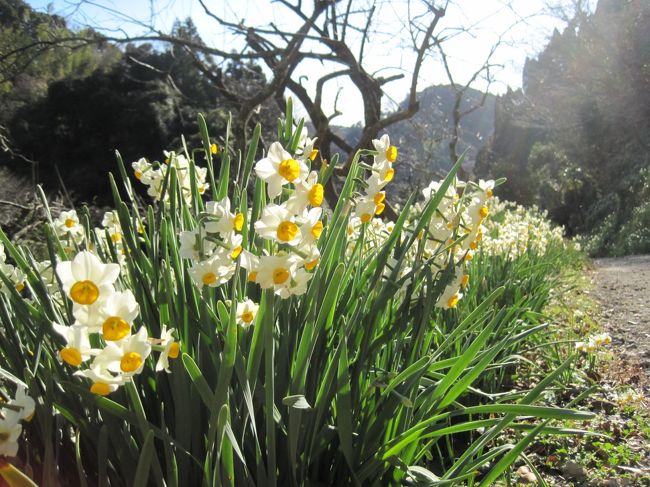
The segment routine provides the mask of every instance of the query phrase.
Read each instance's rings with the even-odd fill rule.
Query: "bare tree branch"
[[[359,47],[358,63],[362,65],[364,52],[366,42],[368,38],[368,33],[372,20],[375,10],[375,6],[374,3],[369,12],[367,17],[367,21],[363,33],[360,48]]]
[[[27,53],[63,45],[72,47],[104,42],[123,44],[142,42],[162,42],[188,53],[193,64],[217,90],[237,108],[234,123],[238,148],[243,150],[256,108],[271,99],[283,110],[287,91],[292,92],[304,107],[319,139],[322,156],[330,160],[331,143],[347,152],[348,157],[336,170],[337,176],[348,170],[355,152],[369,146],[378,133],[391,125],[411,117],[419,110],[418,86],[425,63],[436,50],[440,55],[442,68],[456,95],[453,114],[453,131],[450,146],[451,157],[455,159],[461,119],[482,106],[487,95],[475,106],[463,109],[461,102],[467,90],[483,75],[491,83],[492,58],[503,39],[495,44],[484,62],[463,86],[459,85],[443,44],[454,37],[471,32],[465,27],[440,29],[451,0],[410,0],[407,5],[408,17],[405,21],[402,37],[415,54],[408,82],[405,105],[387,115],[382,113],[385,84],[404,78],[405,74],[393,74],[383,77],[366,69],[366,51],[379,35],[392,35],[392,32],[381,33],[382,8],[390,4],[382,1],[363,2],[328,0],[277,0],[273,2],[293,22],[300,24],[295,31],[277,20],[256,27],[243,19],[218,14],[207,0],[198,0],[204,14],[239,42],[235,50],[229,51],[193,38],[162,32],[153,25],[153,9],[149,21],[137,20],[114,9],[105,7],[92,0],[78,0],[77,7],[86,4],[101,8],[144,29],[144,34],[134,36],[122,35],[79,35],[34,43],[0,54],[0,60],[18,58]],[[328,81],[345,79],[356,88],[363,104],[363,127],[359,140],[351,143],[334,134],[332,122],[340,113],[338,106],[340,88],[333,100],[324,100],[323,92]],[[252,62],[262,64],[267,81],[253,93],[229,85],[223,66],[228,62],[239,63]],[[303,86],[295,77],[296,69],[306,61],[319,61],[323,69],[309,85]],[[209,56],[219,60],[215,66]]]
[[[433,16],[422,40],[417,50],[417,56],[411,80],[409,95],[409,101],[407,107],[392,114],[382,119],[377,115],[371,118],[366,112],[366,123],[361,137],[354,149],[353,153],[360,149],[369,145],[371,141],[380,131],[393,124],[409,118],[415,114],[419,108],[419,104],[417,100],[417,84],[421,67],[426,53],[429,47],[434,31],[440,20],[445,14],[445,10],[430,5]],[[352,161],[351,155],[346,162],[344,170],[348,169]],[[364,93],[362,83],[355,83],[361,92]],[[365,101],[367,97],[364,97],[364,105],[366,105]]]

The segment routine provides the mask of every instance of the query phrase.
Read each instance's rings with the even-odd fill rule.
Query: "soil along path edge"
[[[594,259],[594,291],[596,300],[601,304],[601,308],[599,320],[607,332],[611,334],[613,343],[621,354],[632,363],[636,363],[642,367],[646,373],[650,372],[650,255]]]

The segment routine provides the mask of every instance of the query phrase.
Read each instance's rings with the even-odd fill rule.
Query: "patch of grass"
[[[628,408],[607,413],[602,413],[587,426],[589,430],[607,436],[585,436],[545,437],[540,439],[533,448],[535,454],[530,457],[536,459],[537,467],[550,482],[557,483],[560,477],[570,483],[560,485],[581,485],[576,481],[570,481],[563,468],[567,463],[571,462],[583,467],[588,475],[587,479],[590,485],[597,485],[600,480],[615,479],[622,485],[626,484],[622,479],[629,479],[628,485],[650,485],[647,471],[642,470],[648,460],[650,432],[650,416],[647,411]]]
[[[576,361],[573,368],[563,376],[564,386],[548,392],[546,398],[550,405],[570,402],[597,413],[596,420],[582,424],[583,428],[603,436],[544,436],[533,444],[529,458],[549,485],[575,486],[584,485],[650,485],[650,471],[646,468],[650,463],[650,412],[647,401],[640,401],[632,405],[619,405],[617,401],[622,392],[629,389],[630,384],[620,373],[614,381],[608,371],[618,365],[616,351],[608,347],[593,354],[582,354]],[[544,313],[553,325],[550,329],[553,339],[549,340],[551,346],[531,349],[525,355],[529,362],[517,370],[517,386],[521,387],[537,379],[556,362],[557,358],[574,352],[575,342],[604,331],[598,320],[600,305],[593,294],[588,262],[582,261],[572,269],[565,271],[560,285],[555,289]],[[576,479],[567,474],[566,465],[572,463],[584,468],[586,478]],[[582,398],[581,393],[592,388],[592,393]],[[513,470],[513,481],[520,480]]]

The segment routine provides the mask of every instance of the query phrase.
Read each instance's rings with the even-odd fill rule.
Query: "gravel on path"
[[[613,343],[620,352],[630,361],[638,363],[646,372],[650,371],[650,255],[603,258],[594,260],[595,269],[594,276],[594,296],[601,305],[601,312],[600,321],[606,330],[611,334]]]

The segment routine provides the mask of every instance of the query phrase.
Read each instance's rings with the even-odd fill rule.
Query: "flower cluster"
[[[374,215],[380,215],[385,209],[385,200],[386,194],[383,189],[394,177],[395,172],[393,165],[397,158],[398,151],[396,147],[390,144],[389,136],[385,134],[378,140],[373,140],[373,144],[377,153],[373,158],[373,164],[369,169],[371,174],[365,181],[365,193],[355,200],[355,216],[359,219],[361,223],[368,223],[372,219]]]
[[[455,180],[445,191],[428,225],[418,237],[421,243],[422,258],[427,262],[434,275],[440,278],[445,270],[453,266],[447,285],[436,303],[436,307],[446,309],[455,308],[463,296],[463,291],[469,284],[469,275],[465,264],[470,261],[483,238],[485,230],[483,223],[489,214],[488,201],[492,196],[495,181],[464,182]],[[377,218],[372,218],[364,228],[364,252],[377,251],[394,230],[394,222],[384,222]],[[409,217],[410,225],[415,226],[430,200],[441,191],[442,181],[434,181],[422,191],[424,201],[415,205]],[[379,185],[381,190],[386,181],[379,181],[377,168],[385,161],[380,152],[373,165],[373,173],[365,185],[370,189],[357,201],[369,206],[370,195]],[[369,213],[360,213],[357,208],[357,216],[351,219],[347,231],[351,242],[347,252],[354,251],[360,230],[364,223],[364,215],[369,219]],[[417,246],[413,246],[408,257],[409,264],[402,267],[400,277],[406,275],[413,267],[419,251]],[[388,136],[384,136],[380,144],[375,144],[376,148],[385,146],[389,144]],[[383,211],[384,196],[374,210]],[[396,154],[397,150],[385,149],[386,154]],[[408,230],[402,237],[408,237]]]
[[[511,260],[531,251],[542,256],[551,244],[559,244],[563,242],[563,231],[561,227],[552,225],[544,212],[539,211],[536,207],[528,208],[510,202],[500,201],[495,197],[492,205],[492,214],[494,215],[486,225],[485,239],[482,250],[490,255],[504,256]]]
[[[233,278],[238,263],[248,271],[248,281],[256,283],[263,289],[271,289],[282,298],[303,294],[320,257],[317,242],[324,228],[322,220],[324,188],[316,171],[310,171],[309,165],[319,152],[314,148],[315,139],[310,139],[304,132],[293,155],[278,142],[271,144],[267,155],[255,164],[255,175],[266,183],[266,190],[269,200],[262,210],[260,217],[253,225],[254,235],[260,239],[260,246],[243,249],[242,229],[251,216],[231,210],[232,202],[227,196],[219,201],[209,201],[197,227],[180,233],[180,255],[192,262],[190,274],[197,286],[219,287]],[[248,300],[239,304],[237,311],[238,322],[244,326],[252,325],[257,311],[257,304]]]
[[[194,182],[199,194],[204,194],[210,185],[206,182],[207,168],[197,166],[191,167],[189,158],[184,155],[176,153],[172,151],[164,151],[165,158],[163,165],[157,162],[151,163],[144,158],[132,163],[132,167],[136,178],[142,183],[148,186],[147,194],[157,201],[164,200],[166,203],[169,199],[169,191],[163,195],[163,189],[168,178],[168,173],[171,168],[176,169],[176,175],[182,195],[188,205],[192,205],[192,170],[194,170]],[[216,153],[216,145],[213,144],[211,152]]]
[[[17,292],[22,292],[25,287],[25,274],[17,267],[7,262],[4,247],[0,242],[0,273],[5,275],[12,284]],[[0,291],[6,294],[10,292],[10,288],[0,279]]]
[[[64,249],[69,253],[86,242],[91,249],[93,244],[87,242],[86,233],[77,213],[73,208],[72,210],[62,211],[57,217],[52,220],[52,229],[61,242],[65,244]],[[101,244],[105,243],[110,240],[120,256],[124,254],[123,241],[122,243],[123,233],[117,211],[113,210],[104,213],[101,226],[93,228],[92,231],[95,240]]]
[[[632,389],[629,389],[621,393],[616,394],[614,398],[615,402],[621,407],[632,406],[639,405],[645,401],[645,397],[640,393]]]
[[[393,165],[397,159],[398,151],[396,147],[390,144],[390,138],[386,134],[377,140],[372,141],[377,154],[373,156],[373,164],[363,166],[369,173],[363,184],[364,191],[353,198],[354,208],[354,213],[350,218],[347,225],[348,253],[354,252],[357,246],[362,228],[364,232],[362,252],[367,255],[380,248],[394,228],[394,222],[385,222],[381,219],[375,217],[381,215],[385,209],[386,193],[383,188],[394,178],[395,171]]]
[[[575,343],[575,347],[576,351],[586,353],[595,353],[598,349],[610,344],[612,340],[610,335],[607,333],[601,333],[591,337],[586,341],[579,341]]]
[[[190,275],[198,286],[217,287],[229,281],[234,274],[237,266],[237,261],[242,251],[242,244],[243,238],[241,234],[245,219],[243,213],[231,213],[231,200],[227,197],[219,201],[209,201],[206,205],[206,211],[201,217],[199,226],[192,230],[180,232],[180,256],[191,261]]]
[[[465,264],[472,260],[474,254],[483,238],[485,230],[483,223],[489,214],[487,203],[492,196],[494,181],[486,181],[480,180],[478,184],[469,182],[449,186],[429,224],[424,247],[424,256],[432,261],[432,270],[439,271],[445,268],[447,262],[461,262],[455,268],[455,273],[435,305],[444,309],[455,308],[463,295],[462,290],[468,287],[470,277]],[[440,189],[440,182],[432,182],[423,192],[426,204]],[[459,188],[463,188],[462,196],[459,196]]]
[[[76,321],[70,326],[53,323],[54,331],[63,337],[65,345],[59,352],[60,359],[72,367],[78,368],[92,358],[88,367],[79,370],[74,374],[90,379],[92,383],[90,390],[96,394],[108,395],[143,370],[146,360],[154,348],[161,352],[155,369],[169,371],[168,359],[178,357],[180,347],[173,337],[173,329],[168,330],[163,326],[160,339],[151,340],[145,327],[140,327],[136,333],[132,333],[134,321],[139,313],[139,306],[131,290],[119,291],[115,286],[121,270],[118,264],[104,263],[94,254],[88,251],[80,251],[73,260],[58,263],[56,271],[66,297],[72,301],[72,313]],[[103,347],[94,349],[90,343],[101,343]],[[99,339],[90,339],[95,334]]]
[[[22,426],[21,421],[30,421],[34,415],[35,403],[33,399],[27,394],[26,390],[23,386],[18,385],[13,399],[9,399],[3,394],[0,395],[2,399],[0,402],[0,457],[15,457],[18,451],[18,439],[22,431]]]
[[[284,298],[305,293],[320,259],[318,241],[325,228],[323,172],[312,171],[311,166],[318,153],[314,142],[304,131],[291,149],[278,142],[271,144],[267,153],[254,167],[256,176],[263,181],[266,195],[255,221],[251,222],[253,213],[244,211],[245,203],[228,197],[206,202],[194,225],[179,232],[179,256],[188,261],[188,273],[197,288],[217,288],[231,281],[240,267],[247,271],[247,280]],[[101,228],[86,232],[75,211],[62,212],[53,222],[56,235],[69,244],[68,250],[79,249],[85,242],[87,250],[77,252],[73,259],[55,265],[66,298],[71,300],[74,323],[70,326],[53,324],[54,330],[63,337],[65,345],[58,353],[62,361],[78,369],[76,374],[91,380],[91,391],[105,396],[141,373],[153,349],[160,352],[155,370],[169,370],[169,359],[179,356],[179,345],[173,337],[174,330],[162,326],[160,339],[150,338],[145,327],[134,330],[139,313],[138,303],[130,289],[117,289],[120,267],[127,257],[118,212],[105,212]],[[433,273],[435,279],[445,278],[445,288],[436,303],[437,307],[447,309],[456,307],[469,283],[467,266],[485,233],[483,223],[490,212],[487,205],[495,182],[482,180],[477,183],[455,181],[441,194],[442,182],[433,182],[423,191],[424,201],[415,205],[399,238],[415,238],[413,230],[435,196],[440,201],[428,224],[417,236],[419,244],[410,247],[407,263],[401,266],[400,279],[423,262]],[[353,210],[349,216],[347,236],[349,254],[360,245],[365,256],[377,251],[393,232],[395,223],[377,218],[385,210],[385,187],[394,178],[397,149],[385,135],[372,142],[376,151],[371,164],[359,164],[367,173],[360,192],[352,199]],[[166,163],[158,167],[142,159],[132,164],[137,179],[149,186],[149,194],[156,200],[168,200],[161,190],[170,167],[175,167],[179,187],[187,204],[191,203],[192,184],[203,194],[206,171],[196,167],[185,156],[166,151]],[[236,307],[236,322],[243,327],[251,326],[256,320],[259,305],[246,297]],[[94,253],[96,244],[104,249],[115,248],[119,263],[104,263],[98,256],[114,253]],[[396,264],[391,258],[388,262],[387,273]],[[193,183],[189,178],[193,172],[198,179]]]

